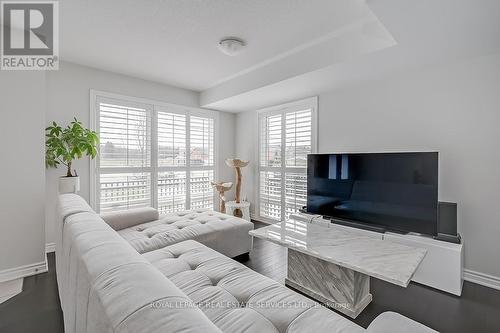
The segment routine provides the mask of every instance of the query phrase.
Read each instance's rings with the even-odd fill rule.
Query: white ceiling
[[[375,79],[393,72],[454,59],[500,51],[500,0],[148,0],[60,0],[60,40],[61,58],[67,61],[185,88],[201,92],[200,104],[205,107],[235,112],[244,111],[312,95],[344,85],[369,79]],[[218,40],[227,36],[242,37],[248,44],[247,51],[235,57],[228,57],[217,49]]]
[[[264,69],[237,78],[201,92],[200,104],[204,107],[233,112],[253,110],[318,94],[361,82],[377,80],[397,73],[420,69],[429,66],[459,61],[466,58],[481,56],[500,52],[500,0],[366,0],[367,4],[378,19],[391,34],[397,42],[394,46],[381,49],[375,52],[345,59],[339,62],[297,75],[276,79],[266,74]],[[263,79],[259,83],[254,82],[257,75]]]
[[[365,19],[370,13],[363,0],[155,0],[148,1],[127,0],[60,0],[60,36],[61,58],[67,61],[200,91],[218,84],[244,71],[315,41],[341,28]],[[217,47],[218,41],[225,36],[235,36],[243,38],[248,44],[247,50],[236,57],[229,57],[221,53]]]

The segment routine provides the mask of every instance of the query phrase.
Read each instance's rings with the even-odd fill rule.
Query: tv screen
[[[356,153],[334,154],[314,154],[308,155],[307,171],[307,212],[327,216],[339,220],[359,222],[389,230],[401,232],[413,232],[437,236],[438,199],[438,152],[412,152],[410,153]]]

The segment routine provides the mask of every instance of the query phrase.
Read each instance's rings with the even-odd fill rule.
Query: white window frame
[[[122,167],[116,168],[117,173],[138,172],[142,171],[151,173],[151,207],[158,209],[158,172],[167,171],[186,171],[186,209],[190,209],[190,184],[189,180],[191,171],[214,170],[214,181],[218,180],[219,168],[219,112],[217,111],[181,105],[150,99],[130,96],[90,89],[90,125],[92,130],[99,131],[99,104],[100,100],[114,100],[129,106],[149,106],[151,114],[151,163],[149,167],[142,168],[138,167]],[[183,114],[187,116],[186,127],[186,148],[189,149],[190,133],[190,116],[196,116],[214,119],[214,162],[213,166],[191,166],[189,150],[187,150],[186,159],[186,166],[180,167],[158,167],[158,156],[157,115],[159,111],[172,113]],[[100,213],[100,150],[95,159],[90,159],[90,205],[96,212]],[[214,210],[217,204],[217,197],[214,190],[213,196]]]
[[[286,113],[300,111],[311,108],[311,153],[316,153],[318,148],[318,137],[317,133],[318,123],[318,97],[314,96],[309,98],[257,110],[258,116],[258,133],[255,144],[257,146],[255,159],[257,162],[256,175],[256,188],[255,219],[261,221],[269,223],[275,223],[280,221],[268,218],[260,215],[260,205],[261,197],[260,192],[261,171],[272,171],[281,173],[281,187],[282,191],[281,202],[281,221],[284,221],[286,214],[285,194],[286,173],[306,173],[308,169],[301,167],[286,167],[286,153]],[[261,166],[261,124],[262,118],[278,114],[282,114],[281,123],[282,127],[281,134],[281,167],[265,167]]]

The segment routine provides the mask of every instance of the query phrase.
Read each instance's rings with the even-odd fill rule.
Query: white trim
[[[463,276],[464,280],[484,286],[495,289],[500,290],[500,277],[498,277],[491,275],[467,269],[464,269],[463,274]]]
[[[319,104],[319,98],[320,97],[317,96],[310,98],[312,106],[313,104],[312,119],[311,118],[312,125],[312,153],[317,153],[319,150],[319,139],[318,130],[319,122],[318,124]]]
[[[179,104],[170,103],[158,100],[125,95],[103,91],[92,89],[90,89],[90,94],[95,98],[97,96],[123,101],[123,100],[134,103],[147,104],[153,105],[157,107],[175,108],[179,108],[187,111],[196,112],[200,115],[205,115],[208,113],[216,114],[220,112],[213,110],[187,106]]]
[[[185,207],[188,211],[191,207],[191,193],[190,189],[191,185],[191,174],[190,170],[191,164],[191,153],[190,149],[191,145],[191,120],[189,115],[186,111],[186,125],[185,123],[186,129],[186,154],[185,158],[186,158],[185,164],[186,170],[186,192],[186,196]]]
[[[23,283],[23,278],[13,280],[2,283],[0,283],[0,304],[6,301],[14,296],[18,294],[22,291]]]
[[[17,267],[13,268],[7,269],[0,271],[0,283],[16,279],[34,275],[41,273],[47,272],[48,270],[46,261],[43,262],[35,263]]]
[[[96,171],[97,165],[97,160],[99,157],[98,153],[95,159],[89,159],[90,175],[89,179],[90,197],[89,203],[92,209],[97,212],[96,207],[98,201],[96,196],[97,192],[97,183],[96,185],[97,179]],[[96,130],[97,126],[97,96],[96,91],[90,89],[90,99],[89,103],[90,107],[90,130]]]
[[[45,252],[46,254],[49,253],[55,252],[56,244],[54,243],[46,243],[45,246]]]
[[[150,163],[151,173],[151,203],[152,207],[158,210],[158,172],[159,174],[158,165],[158,112],[157,108],[153,105],[150,119],[151,123],[151,159]],[[101,171],[102,169],[98,170]]]
[[[220,113],[216,112],[213,117],[214,121],[214,163],[213,167],[214,173],[214,177],[213,181],[215,182],[219,181],[220,171],[221,167],[225,166],[225,162],[219,163],[221,145],[220,134]],[[216,210],[219,204],[219,197],[214,189],[213,194],[213,201],[214,205],[213,210]],[[195,170],[192,167],[191,170]]]
[[[281,157],[280,155],[281,162],[281,166],[279,169],[281,176],[281,218],[282,222],[286,216],[286,171],[287,170],[286,163],[286,131],[287,133],[286,124],[286,117],[287,109],[283,109],[281,116]],[[261,166],[259,160],[259,169]],[[258,193],[260,197],[260,188]],[[259,156],[263,156],[260,153]],[[260,213],[260,209],[259,211],[256,213]]]
[[[258,113],[263,113],[272,114],[279,113],[285,109],[293,108],[293,109],[297,108],[298,109],[305,107],[307,108],[313,106],[316,110],[318,103],[318,96],[315,96],[311,97],[282,104],[268,107],[257,110]]]
[[[253,197],[250,199],[253,200],[253,209],[254,213],[251,213],[251,219],[259,220],[260,204],[259,205],[260,197],[259,193],[260,185],[260,141],[261,129],[260,131],[261,123],[260,114],[257,114],[256,127],[257,131],[253,141],[255,149],[254,150],[254,159],[256,166],[254,169],[254,179],[256,180],[253,185]]]

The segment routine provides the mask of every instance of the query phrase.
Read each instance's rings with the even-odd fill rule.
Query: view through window
[[[151,103],[141,103],[102,96],[96,96],[96,129],[100,135],[100,154],[96,160],[95,175],[95,207],[101,212],[149,206],[155,207],[162,213],[201,208],[214,208],[214,195],[210,183],[215,178],[215,125],[216,113],[212,111],[194,109]]]

